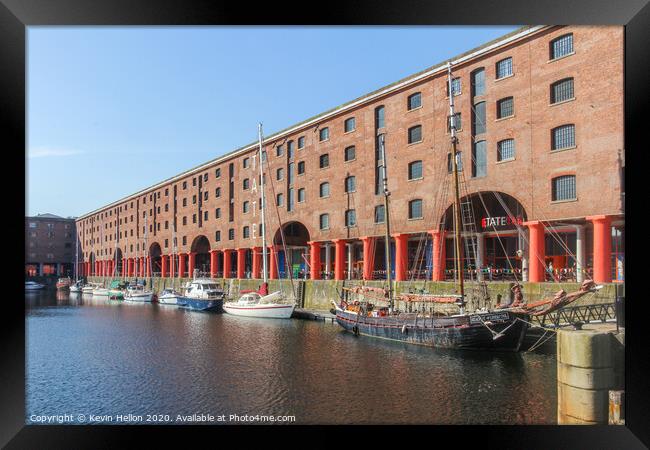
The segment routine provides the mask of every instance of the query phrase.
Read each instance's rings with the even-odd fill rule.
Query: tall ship
[[[521,285],[517,282],[513,288],[514,300],[511,304],[491,310],[485,307],[468,312],[461,255],[462,230],[458,159],[456,117],[454,109],[451,63],[448,63],[449,120],[451,143],[450,161],[453,183],[454,202],[453,207],[454,254],[457,277],[455,292],[447,294],[431,294],[403,293],[396,297],[390,269],[386,270],[387,289],[362,286],[343,289],[347,294],[347,300],[342,299],[339,303],[333,302],[337,324],[358,336],[365,336],[439,348],[520,351],[532,316],[548,314],[602,287],[587,279],[576,293],[567,293],[561,290],[552,298],[528,304],[524,303]],[[385,140],[383,134],[379,140],[382,163],[381,168],[383,187],[385,215],[385,242],[390,243],[389,197]],[[435,312],[434,304],[445,304],[457,309],[457,313],[449,314]],[[387,267],[390,268],[390,245],[385,245]],[[400,311],[394,307],[398,299],[409,311]]]

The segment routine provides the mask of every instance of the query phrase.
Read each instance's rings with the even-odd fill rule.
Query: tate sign
[[[523,225],[523,218],[521,217],[501,216],[503,217],[483,217],[481,220],[481,224],[482,228],[502,227],[507,226],[519,225]]]

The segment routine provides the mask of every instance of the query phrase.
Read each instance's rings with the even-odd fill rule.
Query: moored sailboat
[[[293,313],[295,307],[295,303],[288,303],[283,301],[284,297],[281,291],[278,291],[268,294],[266,233],[265,210],[264,180],[263,165],[262,126],[261,122],[258,126],[259,150],[260,183],[261,195],[261,213],[262,257],[262,262],[263,282],[258,291],[254,291],[242,292],[243,295],[235,302],[226,302],[223,306],[224,311],[229,314],[239,316],[266,318],[290,318]]]

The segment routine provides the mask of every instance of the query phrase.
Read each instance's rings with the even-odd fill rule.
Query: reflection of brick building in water
[[[613,279],[624,254],[623,173],[623,27],[582,26],[526,27],[454,58],[452,89],[456,105],[463,202],[471,199],[472,209],[463,210],[465,269],[492,268],[492,277],[523,270],[530,281],[543,281],[550,264],[559,278],[573,278],[577,268],[601,282]],[[287,263],[295,275],[308,271],[311,278],[385,277],[383,199],[381,192],[379,141],[385,139],[391,199],[392,260],[396,279],[424,278],[439,280],[453,276],[453,233],[449,233],[452,199],[446,62],[265,138],[267,219],[267,238],[271,252],[269,267],[271,278],[286,276]],[[260,277],[261,257],[257,143],[253,143],[83,216],[77,220],[86,272],[148,273],[150,260],[154,274],[192,273],[194,269],[230,277]],[[287,254],[282,251],[279,219],[284,225]],[[256,124],[250,124],[250,140],[256,136]]]
[[[75,252],[75,219],[61,217],[51,214],[42,214],[25,218],[25,241],[26,245],[25,256],[25,276],[73,276]]]

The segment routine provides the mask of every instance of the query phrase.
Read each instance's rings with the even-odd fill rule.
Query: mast
[[[75,244],[75,264],[74,268],[75,276],[75,282],[79,281],[78,280],[78,233],[75,226],[75,233],[76,237]]]
[[[386,278],[388,283],[389,305],[389,311],[393,312],[394,305],[393,290],[392,286],[391,273],[390,246],[390,231],[389,208],[389,197],[390,193],[388,189],[387,170],[387,165],[385,149],[385,136],[383,133],[379,135],[379,142],[382,161],[382,180],[384,199],[384,210],[386,226],[385,229],[385,249],[386,271]]]
[[[259,156],[260,178],[261,200],[260,199],[261,207],[261,221],[262,229],[261,227],[262,241],[262,261],[263,283],[267,284],[267,255],[266,236],[265,213],[264,177],[262,164],[263,162],[262,127],[262,123],[258,123],[259,150]]]
[[[461,234],[460,223],[461,225],[460,208],[459,185],[458,178],[457,155],[457,141],[452,82],[451,69],[451,62],[448,62],[447,67],[448,71],[448,75],[450,130],[452,149],[452,165],[454,185],[454,218],[455,244],[455,257],[459,274],[458,278],[459,282],[459,292],[461,297],[460,302],[460,313],[464,314],[465,297],[464,290],[464,284],[462,262],[460,258],[461,242]]]

